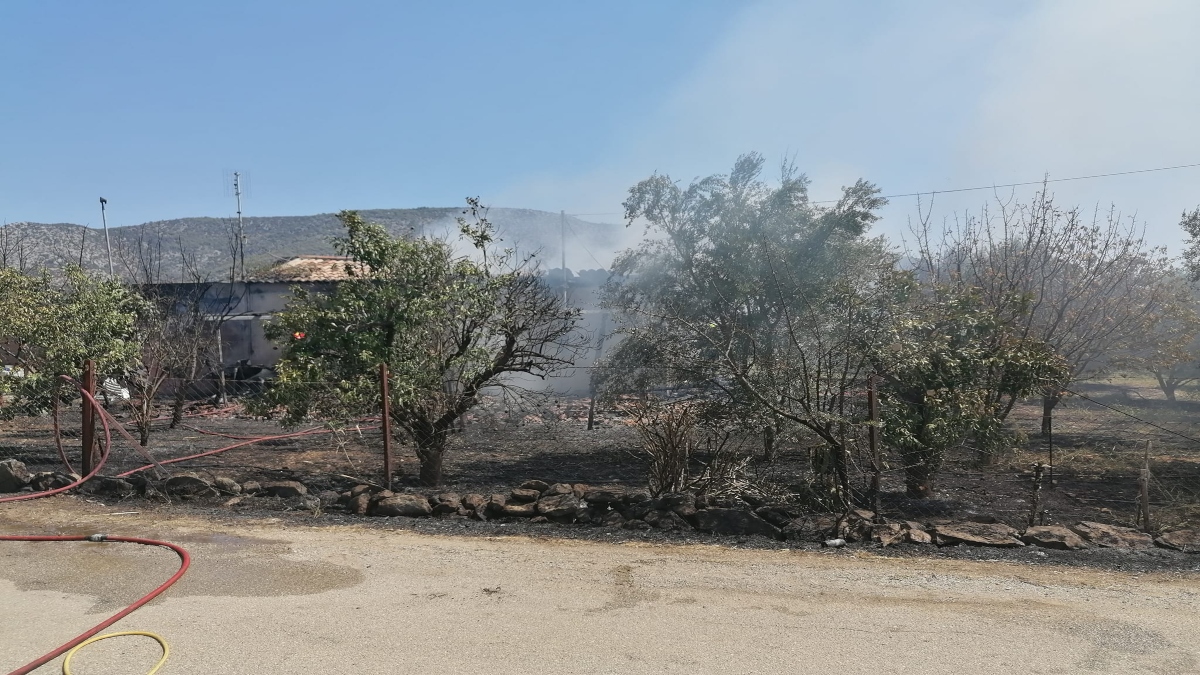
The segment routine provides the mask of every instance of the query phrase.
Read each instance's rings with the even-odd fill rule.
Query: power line
[[[580,246],[588,255],[601,269],[605,268],[603,263],[598,260],[583,243],[582,237],[577,234],[571,225],[567,222],[567,227],[571,232],[573,236],[577,239]],[[564,269],[565,267],[565,261],[564,263]]]
[[[1074,395],[1135,420],[1139,422],[1184,439],[1195,443],[1200,444],[1200,440],[1179,432],[1141,418],[1128,412],[1104,403],[1074,391],[1065,388],[1062,390]]]
[[[923,191],[898,194],[884,195],[882,199],[891,199],[907,197],[965,192],[1027,186],[1102,178],[1200,167],[1200,163],[1187,164],[1089,175],[1063,178],[1039,180],[971,187]],[[607,213],[578,213],[568,214],[574,217],[593,216],[624,215],[619,212],[609,212]],[[837,203],[840,199],[811,201],[812,204],[824,204]]]
[[[1005,184],[918,192],[882,196],[886,199],[950,193],[975,191],[1002,188],[1038,185],[1045,183],[1051,183],[1084,180],[1098,178],[1128,175],[1200,167],[1199,163],[1118,172],[1054,179],[1046,179]],[[811,202],[815,204],[835,203],[840,200],[824,200]]]

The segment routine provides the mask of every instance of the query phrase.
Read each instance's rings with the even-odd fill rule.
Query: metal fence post
[[[82,476],[86,476],[92,472],[96,462],[95,447],[95,413],[92,402],[96,389],[95,366],[93,360],[89,359],[84,362],[82,381],[82,387],[87,393],[92,395],[92,400],[85,396],[81,396],[81,419],[82,423],[81,440],[82,457],[80,470]]]
[[[389,369],[386,363],[379,363],[380,375],[382,424],[384,459],[385,482],[387,489],[392,489],[392,468],[391,445],[392,437],[391,433],[390,402]]]
[[[876,387],[876,375],[872,374],[868,379],[868,386],[867,390],[870,424],[868,428],[868,438],[872,467],[871,486],[872,506],[877,518],[880,518],[882,458],[879,440],[879,411]]]

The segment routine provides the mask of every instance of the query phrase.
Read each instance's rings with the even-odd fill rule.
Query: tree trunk
[[[420,452],[420,464],[419,479],[422,485],[429,487],[435,487],[439,486],[441,482],[444,451],[444,446],[434,448],[427,448]]]
[[[905,467],[906,493],[909,498],[920,499],[932,498],[934,486],[933,482],[934,474],[928,463],[921,458],[914,456],[904,456]]]
[[[177,385],[172,406],[172,414],[169,428],[174,429],[183,421],[183,411],[185,404],[185,386],[182,380]]]
[[[1165,378],[1160,373],[1155,373],[1156,380],[1160,388],[1169,402],[1176,402],[1176,394],[1177,386],[1173,380],[1169,380]]]
[[[440,485],[442,477],[442,470],[445,445],[449,430],[431,423],[419,423],[409,428],[416,445],[416,451],[420,464],[419,479],[422,485],[429,487],[436,487]]]
[[[1054,409],[1061,400],[1061,392],[1054,390],[1046,390],[1043,394],[1043,413],[1041,425],[1041,437],[1047,437],[1051,434],[1052,424],[1052,414]]]
[[[776,431],[774,425],[770,424],[764,426],[763,431],[763,460],[769,464],[773,464],[776,459]]]

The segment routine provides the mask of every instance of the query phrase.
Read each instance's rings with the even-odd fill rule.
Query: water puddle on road
[[[252,597],[306,595],[355,586],[364,580],[363,571],[351,567],[322,561],[297,558],[288,542],[215,533],[175,533],[171,535],[144,535],[182,545],[191,554],[192,564],[184,577],[155,602],[173,597],[196,596]],[[177,555],[158,547],[121,543],[50,542],[24,543],[0,542],[0,578],[11,580],[19,591],[52,591],[95,597],[93,612],[110,611],[130,603],[170,577],[178,567]]]

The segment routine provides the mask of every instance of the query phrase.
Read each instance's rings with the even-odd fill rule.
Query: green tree
[[[698,389],[735,407],[742,422],[762,429],[767,444],[783,429],[817,437],[828,452],[818,463],[840,499],[847,499],[847,434],[853,422],[849,397],[864,383],[869,365],[860,338],[877,330],[878,303],[887,298],[895,276],[895,258],[882,241],[863,237],[883,202],[874,186],[861,180],[845,190],[837,204],[826,209],[809,201],[807,178],[785,163],[777,185],[762,180],[763,158],[753,153],[739,157],[730,174],[712,176],[683,187],[661,174],[634,185],[624,206],[628,222],[644,220],[652,237],[616,258],[603,303],[615,311],[619,341],[597,373],[598,387],[609,395],[642,391],[657,384]]]
[[[430,238],[391,237],[382,226],[366,222],[353,210],[338,214],[347,234],[334,243],[339,253],[349,258],[345,265],[350,278],[327,293],[310,293],[297,289],[290,303],[267,328],[267,336],[286,345],[266,405],[283,405],[289,423],[312,416],[330,419],[346,419],[380,410],[378,364],[387,363],[390,374],[391,414],[395,426],[412,440],[421,464],[420,481],[429,486],[440,484],[446,441],[455,421],[477,403],[484,388],[517,388],[516,373],[543,378],[571,365],[587,340],[576,328],[578,311],[549,290],[531,258],[515,259],[512,250],[497,250],[493,243],[493,229],[477,199],[469,199],[469,218],[459,218],[460,232],[472,250],[469,255],[457,254],[449,242]]]
[[[1066,376],[1068,364],[1045,343],[1021,336],[1017,322],[998,315],[976,295],[949,288],[914,295],[910,301],[895,305],[895,313],[884,322],[888,329],[863,347],[870,352],[875,371],[883,378],[880,390],[883,441],[900,454],[908,497],[927,498],[933,495],[935,479],[949,449],[970,438],[984,460],[994,457],[1009,440],[1002,423],[1015,402]]]
[[[93,276],[76,267],[67,267],[60,277],[52,277],[46,270],[36,275],[27,275],[13,269],[0,269],[0,349],[6,360],[22,371],[24,377],[0,379],[0,386],[41,405],[48,404],[59,375],[67,374],[77,376],[85,359],[94,360],[99,375],[120,376],[131,366],[138,350],[135,321],[144,304],[137,295],[118,282]]]

